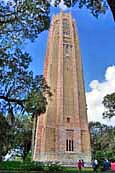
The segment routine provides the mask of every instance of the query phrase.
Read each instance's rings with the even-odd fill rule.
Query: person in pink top
[[[111,161],[111,165],[110,163],[111,167],[111,170],[115,172],[115,161]]]
[[[79,170],[79,172],[81,172],[82,166],[82,162],[83,161],[79,160],[77,166]]]

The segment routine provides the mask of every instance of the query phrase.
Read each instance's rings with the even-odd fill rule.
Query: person
[[[106,158],[103,163],[103,169],[104,171],[108,171],[110,167],[110,164],[108,160]]]
[[[92,163],[92,166],[94,170],[94,172],[97,172],[98,166],[98,162],[96,158]]]
[[[84,160],[81,160],[82,166],[84,169]]]
[[[78,166],[77,164],[79,171],[80,173],[82,168],[82,163],[80,159],[78,162]]]
[[[110,165],[111,167],[111,171],[114,171],[115,173],[115,160],[112,160]]]
[[[82,166],[83,171],[84,171],[85,163],[84,165],[84,160],[81,160]]]

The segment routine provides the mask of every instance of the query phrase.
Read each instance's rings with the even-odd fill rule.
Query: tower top
[[[62,10],[57,14],[53,16],[61,16],[59,15],[64,16],[71,16],[73,15],[69,12],[65,12]]]
[[[53,21],[60,19],[67,18],[71,18],[73,21],[72,14],[69,12],[59,11],[61,12],[55,15],[53,15],[52,22],[53,24]]]

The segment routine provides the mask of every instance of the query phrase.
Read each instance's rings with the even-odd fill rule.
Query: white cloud
[[[59,3],[59,8],[64,11],[67,9],[67,6],[65,5],[63,0],[61,0],[60,5]]]
[[[88,109],[88,120],[91,121],[100,121],[101,123],[112,124],[110,125],[115,125],[115,118],[110,119],[112,120],[106,120],[108,119],[104,120],[102,117],[102,113],[104,112],[104,107],[102,103],[103,99],[105,95],[110,94],[113,92],[115,92],[115,65],[111,66],[110,66],[106,69],[105,76],[105,80],[102,82],[97,81],[99,80],[95,80],[91,81],[90,85],[89,85],[91,89],[90,91],[86,93],[86,97]]]
[[[67,6],[65,5],[63,0],[61,0],[60,5],[59,3],[59,8],[64,11],[67,9]],[[50,3],[53,7],[54,6],[55,0],[51,0]]]
[[[108,67],[105,75],[105,79],[109,81],[111,80],[115,80],[115,66],[112,66]]]

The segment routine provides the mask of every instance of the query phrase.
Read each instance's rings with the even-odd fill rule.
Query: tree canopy
[[[115,116],[115,93],[111,93],[113,94],[108,94],[104,97],[103,102],[102,102],[105,108],[105,110],[103,114],[103,118],[109,118],[110,119]]]
[[[32,131],[32,127],[30,128],[31,123],[21,115],[25,115],[37,116],[41,113],[45,112],[47,101],[46,96],[51,95],[50,90],[43,76],[39,75],[34,75],[32,71],[29,70],[29,66],[32,60],[29,54],[22,49],[21,45],[24,43],[26,44],[26,40],[34,41],[38,36],[38,34],[44,30],[48,29],[50,21],[49,14],[49,8],[50,6],[48,2],[44,0],[13,0],[6,3],[4,1],[0,1],[0,110],[2,113],[0,117],[0,151],[0,161],[6,153],[13,148],[21,148],[23,160],[25,158],[29,151],[31,147]],[[17,119],[17,115],[21,116],[21,119]]]
[[[18,40],[18,41],[23,39],[25,38],[29,39],[28,38],[32,40],[38,36],[38,32],[39,33],[45,29],[48,29],[49,25],[49,15],[48,17],[49,11],[49,4],[47,1],[43,0],[20,0],[14,0],[12,1],[8,1],[7,4],[3,1],[0,2],[0,34],[3,38],[3,36],[13,42],[16,43],[15,41]]]
[[[115,149],[115,127],[110,126],[103,124],[102,124],[99,122],[89,122],[89,127],[91,139],[92,156],[93,159],[98,158],[96,159],[102,160],[106,158],[111,159],[115,159],[115,151],[114,153]]]
[[[29,54],[25,52],[21,49],[21,44],[27,39],[34,40],[42,30],[48,29],[49,25],[49,4],[47,1],[39,0],[40,1],[34,0],[15,0],[13,1],[8,1],[6,5],[4,1],[0,1],[0,60],[0,107],[1,111],[5,113],[5,114],[9,112],[13,114],[20,113],[21,111],[21,114],[26,112],[35,114],[36,113],[40,114],[40,112],[44,112],[47,101],[46,100],[44,94],[48,93],[49,88],[46,83],[42,76],[34,76],[32,72],[28,69],[31,61],[31,58]]]

